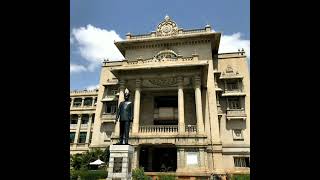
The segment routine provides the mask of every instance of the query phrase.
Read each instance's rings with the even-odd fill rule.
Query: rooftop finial
[[[165,18],[163,18],[167,21],[171,18],[166,14]]]

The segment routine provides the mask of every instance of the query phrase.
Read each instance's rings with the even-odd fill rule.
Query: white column
[[[179,133],[184,133],[185,131],[184,108],[184,100],[183,83],[183,76],[182,78],[181,76],[177,78],[178,82],[178,117],[179,129]]]
[[[181,152],[180,148],[177,148],[177,170],[178,172],[181,168],[181,160],[180,156]]]
[[[134,149],[134,151],[132,163],[132,169],[138,168],[139,166],[139,155],[140,147],[138,146],[137,145]]]
[[[74,144],[77,144],[78,142],[78,140],[80,132],[81,120],[82,114],[79,114],[78,116],[78,120],[76,130],[74,142]]]
[[[72,96],[71,101],[70,107],[73,107],[74,100],[74,96],[73,98]]]
[[[82,97],[82,100],[81,107],[85,106],[84,105],[84,99],[86,98]]]
[[[89,144],[90,138],[91,128],[92,122],[93,114],[90,114],[89,117],[89,119],[87,127],[88,127],[87,131],[86,140],[86,144]]]
[[[195,97],[196,107],[197,125],[197,133],[199,134],[203,134],[204,132],[203,115],[202,108],[201,91],[201,84],[200,77],[198,76],[196,76],[194,80]]]
[[[94,105],[95,101],[95,97],[92,97],[92,108]]]
[[[185,168],[186,164],[185,166],[186,163],[184,162],[186,162],[185,155],[185,149],[183,148],[181,148],[180,155],[180,166],[181,168]]]
[[[124,99],[125,83],[125,81],[124,80],[120,80],[119,83],[120,85],[119,92],[118,107],[120,104]],[[121,122],[117,121],[115,127],[115,136],[119,136],[120,134],[119,135],[120,131],[120,123]]]
[[[202,168],[206,168],[206,164],[205,153],[204,148],[199,148],[200,160],[200,167]]]
[[[138,133],[139,126],[140,110],[140,101],[141,97],[140,99],[141,85],[141,81],[142,80],[138,79],[137,78],[136,83],[135,95],[134,98],[135,98],[134,103],[134,116],[132,128],[132,132],[135,134]]]

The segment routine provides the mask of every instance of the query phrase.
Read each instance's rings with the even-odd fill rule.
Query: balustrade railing
[[[76,129],[77,125],[78,124],[70,124],[70,129]]]
[[[178,126],[176,125],[151,125],[147,126],[140,126],[139,128],[139,132],[142,133],[151,133],[149,134],[154,133],[177,133],[178,131]]]
[[[186,125],[185,130],[187,132],[197,132],[197,125]]]
[[[81,129],[85,129],[88,128],[88,124],[81,124]]]
[[[241,117],[246,116],[245,110],[243,109],[228,109],[227,112],[227,116],[230,117]]]

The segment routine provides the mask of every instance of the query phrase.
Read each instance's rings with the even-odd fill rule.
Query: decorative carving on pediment
[[[149,82],[154,85],[161,87],[165,87],[176,86],[177,84],[177,78],[171,77],[173,78],[157,79],[150,79]]]
[[[178,54],[173,51],[174,50],[167,49],[165,50],[163,50],[159,52],[155,55],[155,58],[159,60],[166,58],[167,59],[173,59],[177,58]]]
[[[229,65],[228,65],[225,71],[225,72],[224,74],[223,72],[223,76],[225,73],[228,74],[238,75],[239,73],[239,72],[235,70]]]
[[[228,65],[226,69],[226,73],[233,73],[234,72],[232,67],[229,65]]]
[[[166,15],[164,21],[163,21],[157,26],[157,30],[156,32],[157,36],[167,36],[174,35],[178,33],[178,29],[177,24],[173,21],[172,21],[168,15]]]

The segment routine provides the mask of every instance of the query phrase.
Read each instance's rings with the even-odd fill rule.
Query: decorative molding
[[[173,21],[172,21],[168,15],[166,15],[164,21],[163,21],[157,26],[156,35],[157,36],[167,36],[174,35],[178,34],[178,28],[177,24]]]
[[[171,77],[173,78],[159,79],[150,79],[149,82],[157,86],[162,87],[168,87],[177,85],[177,78]]]
[[[172,59],[173,57],[173,59],[177,58],[178,54],[173,51],[174,50],[167,49],[165,50],[163,50],[159,52],[155,55],[155,58],[159,60],[166,58]]]

